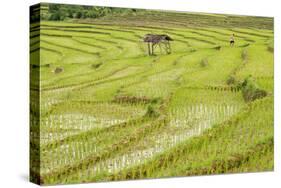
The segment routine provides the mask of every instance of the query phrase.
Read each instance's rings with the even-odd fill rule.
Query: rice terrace
[[[274,117],[274,43],[273,18],[265,17],[243,16],[151,10],[114,8],[40,3],[31,7],[30,42],[30,99],[30,169],[31,181],[41,184],[56,184],[121,180],[230,173],[272,171],[274,166]]]

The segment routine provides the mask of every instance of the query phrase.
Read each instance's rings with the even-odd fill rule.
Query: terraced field
[[[40,100],[40,107],[35,101],[31,101],[31,109],[38,109],[31,112],[31,145],[39,149],[31,154],[40,158],[32,163],[34,167],[31,171],[37,175],[41,184],[54,184],[133,179],[222,173],[268,171],[273,169],[273,50],[273,31],[269,29],[237,27],[189,26],[186,14],[167,13],[167,16],[154,15],[129,18],[127,23],[122,19],[75,20],[71,22],[61,22],[43,21],[39,24],[32,24],[30,37],[31,43],[30,51],[31,57],[31,95]],[[172,38],[172,54],[166,54],[157,48],[154,56],[147,56],[147,45],[141,41],[146,33],[167,34]],[[243,83],[250,77],[256,86],[267,94],[254,100],[247,100],[243,88],[238,84]],[[229,47],[229,37],[234,32],[236,41],[234,47]]]

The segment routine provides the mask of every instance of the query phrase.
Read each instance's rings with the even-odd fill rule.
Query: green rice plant
[[[40,169],[32,167],[32,179],[39,180],[42,184],[69,183],[147,178],[241,172],[253,172],[273,169],[273,164],[273,49],[273,32],[266,23],[262,30],[264,19],[250,18],[252,22],[247,25],[243,17],[235,19],[226,15],[201,15],[153,12],[137,12],[135,16],[125,14],[121,16],[110,15],[101,19],[89,20],[48,21],[42,20],[40,28],[35,25],[31,28],[31,54],[32,64],[30,73],[34,79],[31,83],[31,95],[41,101],[39,107],[37,101],[31,101],[31,144],[35,149],[30,154],[41,159],[33,162],[40,165]],[[173,38],[171,42],[172,54],[166,55],[158,46],[155,50],[155,56],[147,56],[147,44],[141,41],[146,33],[166,34]],[[235,32],[235,47],[229,47],[229,36]],[[223,28],[217,23],[228,18],[227,28]],[[187,24],[187,18],[198,22]],[[40,63],[34,61],[40,57]],[[35,77],[39,72],[41,77]]]
[[[266,154],[270,163],[263,164],[261,168],[272,169],[273,155],[268,156],[268,153],[273,152],[273,120],[272,99],[267,97],[267,98],[252,103],[245,107],[240,113],[221,124],[217,124],[214,128],[207,131],[200,136],[190,139],[185,142],[180,144],[168,151],[158,155],[149,161],[141,165],[129,168],[122,172],[114,173],[109,177],[112,180],[137,179],[148,176],[152,178],[175,175],[176,176],[195,175],[212,174],[230,172],[248,171],[249,170],[253,172],[258,171],[260,163],[256,156],[257,155],[261,156],[263,153]],[[249,166],[244,166],[244,164],[252,164]],[[252,122],[253,118],[255,119],[256,123]],[[264,110],[268,110],[265,115]],[[257,131],[258,128],[264,129]],[[244,142],[246,140],[249,142]]]

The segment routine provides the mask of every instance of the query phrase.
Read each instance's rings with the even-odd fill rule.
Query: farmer
[[[233,33],[230,37],[230,46],[233,47],[235,42],[234,38],[234,34]]]

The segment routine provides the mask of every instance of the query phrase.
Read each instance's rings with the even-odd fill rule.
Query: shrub
[[[217,50],[221,50],[222,47],[220,46],[215,46],[214,49]]]
[[[235,77],[232,75],[230,75],[227,80],[226,83],[227,81],[227,85],[232,85],[236,83]]]
[[[160,115],[159,112],[158,113],[154,106],[150,104],[151,105],[148,105],[146,114],[145,115],[145,116],[154,118],[159,116]]]
[[[192,49],[191,47],[190,52],[196,52],[197,50],[193,48]]]
[[[162,102],[162,99],[158,97],[159,98],[154,98],[151,100],[151,104],[158,104]]]
[[[47,67],[48,68],[52,66],[49,64],[44,64],[46,65],[42,65],[42,67]]]
[[[209,59],[205,58],[200,61],[200,65],[201,67],[205,67],[208,66],[208,60]]]
[[[55,74],[59,74],[59,73],[63,72],[63,68],[61,67],[56,67],[54,71]]]
[[[272,46],[268,46],[268,48],[267,48],[269,52],[274,52],[274,47]]]
[[[103,64],[101,63],[95,63],[97,64],[92,64],[92,68],[97,69],[98,68]]]
[[[250,75],[249,77],[245,79],[241,85],[242,93],[243,97],[246,102],[250,102],[264,97],[267,96],[267,92],[264,90],[259,88],[257,84],[256,84],[254,80]]]
[[[241,58],[244,60],[247,60],[248,56],[248,53],[246,49],[244,49],[241,54]]]
[[[268,51],[273,53],[274,51],[274,42],[272,39],[268,44],[267,49]]]

